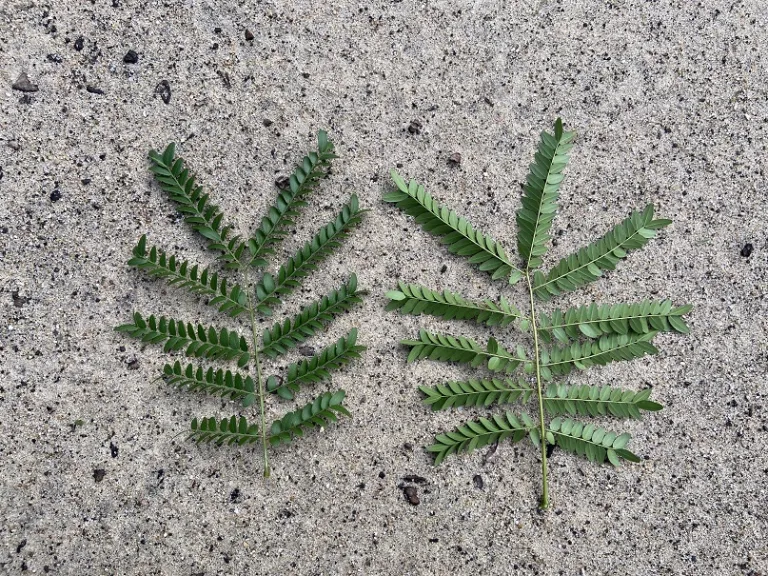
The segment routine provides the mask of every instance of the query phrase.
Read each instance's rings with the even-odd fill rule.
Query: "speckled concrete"
[[[0,3],[0,498],[0,574],[318,574],[767,575],[768,571],[768,374],[768,214],[766,168],[768,13],[763,0],[634,2],[621,1],[329,2],[102,0],[91,2],[4,0]],[[480,328],[385,313],[383,293],[399,278],[478,297],[502,290],[380,200],[395,164],[507,246],[515,247],[514,211],[539,132],[559,115],[578,134],[547,266],[650,200],[675,223],[616,272],[558,304],[664,297],[695,304],[691,336],[663,335],[658,356],[573,375],[571,381],[651,387],[666,410],[627,425],[643,463],[613,470],[555,451],[551,461],[553,505],[547,514],[536,511],[540,465],[530,444],[502,445],[490,460],[481,453],[451,459],[436,470],[421,446],[468,414],[433,414],[421,405],[416,386],[457,377],[460,369],[427,363],[408,366],[398,340],[413,336],[420,325],[482,337]],[[216,313],[124,265],[140,234],[203,262],[211,261],[148,175],[147,151],[173,140],[243,234],[255,224],[276,192],[274,183],[312,143],[318,128],[327,128],[342,158],[278,256],[290,253],[354,191],[372,212],[341,257],[322,265],[305,291],[285,302],[288,313],[356,269],[370,297],[320,339],[328,343],[353,325],[370,351],[334,380],[346,389],[354,419],[273,453],[274,478],[264,483],[258,450],[200,448],[182,439],[192,415],[232,413],[228,403],[177,392],[154,380],[166,357],[110,330],[136,309],[215,321]],[[410,505],[398,485],[406,475],[422,476],[418,506]],[[23,71],[39,91],[12,89]],[[508,297],[522,306],[524,294],[511,288]],[[446,161],[456,151],[463,157],[457,168]],[[515,344],[515,334],[495,332],[504,342]],[[406,130],[413,120],[423,125],[418,134]],[[130,49],[139,61],[123,62]]]

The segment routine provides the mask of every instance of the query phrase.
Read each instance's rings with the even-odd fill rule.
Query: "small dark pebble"
[[[405,498],[410,504],[415,506],[420,504],[420,500],[418,496],[418,489],[412,486],[408,486],[403,488]]]
[[[88,84],[86,88],[87,92],[95,94],[101,95],[105,94],[103,90],[97,87]]]
[[[482,490],[484,486],[484,482],[482,476],[478,474],[473,477],[473,483],[476,489]]]
[[[110,453],[112,458],[117,458],[119,454],[119,450],[118,446],[111,442],[110,443]]]
[[[74,47],[76,51],[80,51],[83,49],[84,45],[84,39],[82,36],[77,38],[74,44]]]
[[[139,58],[139,56],[137,52],[131,49],[124,55],[123,59],[124,63],[130,64],[134,64],[138,62]]]
[[[305,345],[303,346],[298,347],[298,352],[303,356],[314,356],[316,352],[314,347]]]
[[[448,157],[448,164],[452,166],[457,166],[461,164],[462,158],[460,153],[456,152],[455,152]]]
[[[441,274],[446,272],[447,270],[447,265],[443,264],[440,270],[440,272]]]
[[[222,28],[218,27],[215,27],[214,29],[214,33],[219,34],[222,32]]]
[[[430,538],[427,540],[431,543],[438,543],[439,541],[439,539],[437,538]]]
[[[140,365],[138,359],[135,357],[130,357],[126,362],[127,366],[129,370],[135,370],[139,369]]]
[[[158,83],[155,89],[155,94],[159,95],[165,104],[169,104],[171,97],[171,90],[169,82],[167,80],[163,80],[159,83]]]
[[[413,451],[413,446],[411,443],[407,442],[403,444],[403,449],[405,449],[407,451]]]
[[[18,77],[15,83],[12,84],[12,89],[23,92],[29,93],[38,91],[39,87],[30,81],[26,72],[22,72]]]
[[[483,99],[485,103],[491,107],[494,107],[494,102],[487,97],[484,97]]]
[[[302,77],[306,79],[310,78],[310,73],[306,72],[303,72],[301,75]]]
[[[102,469],[95,469],[93,473],[93,477],[96,482],[98,483],[102,481],[106,475],[106,470]]]
[[[28,540],[24,539],[17,545],[16,549],[16,553],[19,554],[26,545]]]
[[[24,297],[19,295],[18,291],[14,290],[11,295],[12,295],[12,299],[15,307],[20,308],[24,306],[29,303],[30,299],[28,297]]]
[[[288,187],[290,183],[289,177],[285,176],[279,176],[275,181],[275,185],[280,189],[284,189]]]
[[[293,517],[294,513],[287,509],[285,509],[280,512],[279,512],[278,516],[282,518],[288,518]]]
[[[272,126],[273,122],[271,119],[266,118],[264,119],[263,120],[263,125],[266,127]]]
[[[56,202],[62,198],[62,194],[60,190],[56,188],[51,192],[50,197],[51,202]]]
[[[0,181],[2,181],[4,174],[4,172],[2,166],[0,166]]]
[[[250,41],[254,40],[254,36],[252,32],[248,29],[246,29],[245,32],[245,39],[246,41]]]
[[[556,445],[547,443],[546,450],[547,458],[550,458],[556,447]]]
[[[416,120],[412,120],[414,121],[411,121],[408,127],[408,132],[411,134],[420,134],[422,127],[422,123]]]
[[[57,64],[62,62],[62,58],[60,55],[56,54],[48,54],[46,57],[48,61],[52,62]]]
[[[211,47],[212,50],[218,50],[219,46],[219,44],[217,43],[213,43],[213,45]]]
[[[427,478],[416,475],[407,475],[401,478],[405,482],[420,484],[422,485],[427,483]]]
[[[232,490],[229,496],[231,502],[238,502],[240,498],[241,494],[239,488],[234,488],[236,489]]]
[[[380,479],[384,479],[386,476],[385,472],[383,470],[379,472],[379,477]]]
[[[747,258],[752,254],[753,250],[753,245],[750,243],[746,243],[743,247],[740,252],[740,256]]]
[[[82,179],[81,180],[81,184],[86,185],[90,184],[92,180],[91,178],[84,178]]]

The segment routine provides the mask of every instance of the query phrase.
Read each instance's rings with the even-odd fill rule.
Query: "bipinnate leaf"
[[[521,208],[517,211],[516,218],[518,229],[517,245],[519,254],[524,262],[524,268],[529,270],[541,266],[542,257],[548,249],[549,235],[552,221],[556,213],[560,186],[564,177],[562,173],[567,164],[575,133],[564,131],[561,119],[555,121],[554,134],[542,132],[540,142],[533,162],[530,167],[521,202]]]
[[[583,456],[593,462],[604,463],[607,459],[613,466],[619,466],[622,459],[633,462],[640,462],[639,458],[625,447],[631,438],[629,433],[619,434],[608,431],[593,424],[586,424],[570,419],[564,419],[557,417],[550,422],[548,437],[552,434],[551,440],[564,450]]]
[[[360,210],[357,195],[353,195],[348,203],[343,206],[341,211],[335,220],[324,227],[292,257],[284,264],[280,268],[276,278],[267,272],[256,287],[256,306],[259,311],[268,316],[272,314],[272,310],[280,301],[280,297],[289,293],[300,285],[300,281],[316,268],[317,264],[330,254],[334,250],[339,248],[343,239],[347,237],[354,226],[360,223],[364,212]]]
[[[210,272],[208,267],[199,272],[199,267],[177,259],[175,255],[170,255],[154,246],[147,251],[146,240],[146,235],[143,235],[133,250],[133,257],[128,261],[129,265],[142,269],[150,275],[166,279],[170,284],[182,287],[194,294],[208,296],[207,304],[215,307],[233,317],[238,315],[248,309],[247,296],[240,286],[236,284],[230,287],[227,279],[214,272]]]
[[[206,372],[202,367],[189,364],[183,368],[180,362],[176,361],[173,365],[165,364],[163,368],[163,378],[167,383],[180,388],[186,388],[192,391],[201,391],[211,395],[225,397],[234,400],[240,400],[245,407],[250,406],[255,401],[255,389],[253,379],[249,376],[243,376],[238,373],[220,369],[215,371],[210,366]]]
[[[435,443],[426,449],[435,455],[434,465],[438,465],[449,455],[460,452],[470,452],[481,447],[510,438],[514,444],[524,438],[529,431],[535,424],[524,412],[519,417],[510,412],[506,412],[503,416],[499,414],[493,415],[490,419],[484,418],[468,422],[452,431],[437,435],[435,439]]]
[[[249,424],[245,417],[232,416],[231,418],[223,418],[220,422],[214,417],[202,418],[199,422],[197,418],[192,420],[190,427],[190,433],[187,438],[200,443],[214,443],[219,446],[225,444],[231,445],[233,444],[242,445],[255,443],[261,441],[261,435],[257,424]]]
[[[582,248],[561,260],[545,275],[538,271],[534,274],[534,294],[543,299],[576,289],[601,277],[603,270],[614,270],[619,261],[626,258],[628,251],[639,249],[646,245],[650,239],[655,237],[655,231],[668,225],[672,221],[664,219],[653,220],[654,210],[653,204],[648,204],[642,212],[636,211],[598,240]]]
[[[512,264],[502,246],[487,235],[475,229],[465,218],[458,216],[456,212],[436,202],[426,190],[413,179],[407,184],[397,172],[393,170],[391,176],[399,190],[384,195],[384,201],[393,203],[406,213],[415,217],[416,222],[426,231],[441,238],[443,244],[447,245],[450,252],[468,257],[470,263],[477,265],[479,269],[492,275],[492,279],[507,279],[512,285],[522,277],[521,271]]]
[[[163,190],[168,194],[187,223],[207,240],[209,249],[219,252],[221,258],[229,268],[239,268],[245,247],[237,236],[229,238],[232,226],[223,224],[223,214],[218,206],[209,202],[209,196],[203,193],[202,188],[196,184],[196,180],[186,167],[183,158],[175,158],[175,143],[170,143],[162,154],[153,150],[148,154],[152,163],[151,170]]]
[[[637,303],[608,305],[599,305],[594,304],[562,310],[556,308],[551,315],[540,314],[538,318],[538,335],[549,343],[553,336],[559,341],[566,343],[583,337],[596,338],[609,334],[646,334],[650,332],[671,332],[688,333],[689,329],[682,317],[692,309],[691,304],[674,308],[670,300],[646,301]]]
[[[287,444],[297,437],[302,437],[305,431],[312,428],[322,428],[338,420],[338,414],[350,417],[350,413],[342,404],[345,394],[345,390],[339,390],[333,393],[327,392],[317,397],[314,401],[309,403],[299,410],[288,413],[280,419],[273,422],[270,431],[269,441],[271,445]]]
[[[334,317],[351,309],[353,305],[361,301],[357,291],[357,276],[353,273],[344,285],[325,296],[319,301],[314,302],[303,308],[298,315],[292,318],[287,318],[281,323],[275,323],[271,329],[265,329],[262,336],[263,346],[262,353],[272,358],[278,357],[314,335],[330,323]]]
[[[641,418],[641,410],[650,411],[657,411],[663,408],[660,404],[650,401],[651,389],[647,388],[638,392],[604,386],[550,384],[544,394],[543,401],[545,410],[551,415],[574,415],[600,416],[611,415],[618,418],[626,419],[630,418],[637,419]]]
[[[302,384],[316,383],[329,380],[331,371],[338,369],[347,364],[352,360],[360,357],[360,353],[367,348],[356,345],[357,329],[352,329],[348,334],[310,358],[290,365],[286,376],[282,384],[276,377],[270,377],[267,381],[267,390],[276,394],[285,399],[292,399]]]
[[[478,323],[490,326],[507,326],[515,320],[523,318],[520,311],[503,298],[498,304],[488,299],[481,302],[468,301],[458,294],[446,290],[441,293],[433,291],[423,286],[399,282],[399,290],[390,291],[385,295],[391,300],[385,310],[397,310],[404,314],[416,315],[427,314],[443,318],[447,320],[473,320]]]
[[[290,227],[294,225],[294,219],[299,213],[299,209],[307,205],[303,198],[315,188],[319,180],[327,176],[333,159],[337,157],[334,153],[334,144],[328,140],[326,132],[321,130],[318,134],[318,146],[317,151],[308,153],[295,168],[289,179],[288,186],[279,193],[275,203],[268,210],[254,234],[247,242],[250,257],[249,262],[250,266],[264,267],[267,263],[264,257],[274,253],[274,246],[287,232]]]
[[[153,314],[145,320],[140,313],[135,312],[132,323],[119,326],[114,330],[126,333],[132,337],[140,339],[144,342],[155,344],[164,343],[164,352],[170,352],[185,349],[185,355],[212,359],[238,360],[238,366],[246,366],[250,357],[249,348],[244,337],[240,336],[234,331],[229,331],[225,328],[218,330],[171,319],[162,316],[158,319]]]
[[[455,381],[433,387],[420,386],[419,390],[425,395],[424,404],[431,406],[434,411],[465,406],[470,407],[487,407],[493,404],[511,404],[518,401],[527,402],[532,392],[531,388],[524,380],[494,379],[489,380],[471,379],[467,381]]]

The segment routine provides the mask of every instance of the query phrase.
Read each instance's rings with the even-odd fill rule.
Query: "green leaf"
[[[542,365],[548,368],[555,374],[563,375],[569,373],[573,367],[585,369],[593,365],[604,365],[610,362],[629,360],[641,357],[647,354],[655,354],[659,351],[651,344],[651,340],[658,333],[654,331],[644,334],[631,334],[623,335],[609,334],[602,336],[598,341],[577,342],[568,346],[547,350],[551,361]]]
[[[555,309],[551,315],[538,314],[539,334],[548,343],[553,337],[563,342],[569,342],[583,336],[597,338],[609,334],[645,334],[651,332],[678,332],[685,333],[689,331],[679,313],[672,309],[672,303],[668,300],[662,301],[645,301],[637,303],[608,305],[588,305],[565,310]],[[686,313],[691,308],[684,308]]]
[[[318,147],[316,152],[311,152],[298,163],[288,181],[298,183],[279,192],[276,202],[269,209],[251,238],[246,242],[249,252],[248,263],[252,266],[262,267],[266,265],[265,257],[274,253],[275,244],[281,240],[295,224],[295,219],[306,204],[304,199],[330,171],[331,162],[335,157],[333,142],[328,141],[326,132],[320,131],[318,135]]]
[[[119,326],[114,330],[128,334],[132,337],[140,339],[144,342],[154,344],[164,343],[164,351],[169,352],[185,349],[186,355],[211,359],[237,360],[240,367],[244,366],[249,361],[250,355],[246,340],[234,331],[228,331],[225,327],[220,330],[169,319],[163,316],[157,318],[153,315],[145,320],[140,313],[135,312],[132,323]]]
[[[294,317],[273,325],[271,329],[264,330],[262,338],[263,342],[262,353],[272,358],[279,356],[300,344],[326,327],[337,316],[349,310],[357,303],[361,302],[357,288],[357,276],[353,273],[349,280],[339,288],[331,292],[320,300],[302,308],[299,314]]]
[[[387,292],[387,297],[391,300],[386,310],[398,310],[402,313],[414,315],[427,314],[450,320],[471,320],[490,326],[507,326],[515,320],[524,318],[518,309],[502,298],[501,303],[496,303],[488,299],[482,302],[473,302],[465,300],[462,296],[445,290],[441,293],[433,291],[423,286],[399,282],[399,290]]]
[[[546,389],[543,396],[543,405],[549,415],[584,415],[598,417],[608,415],[624,419],[640,419],[642,410],[653,411],[661,409],[661,405],[648,400],[651,390],[647,389],[637,392],[629,390],[616,388],[584,385],[550,384]]]
[[[486,349],[481,348],[473,339],[442,334],[434,334],[421,329],[418,340],[405,340],[400,343],[412,348],[408,358],[408,362],[426,358],[432,360],[450,362],[467,363],[474,367],[489,363],[489,369],[496,372],[513,372],[524,359],[515,356],[496,344],[494,340],[490,340]]]
[[[361,222],[364,211],[360,211],[357,196],[353,195],[348,203],[343,206],[341,211],[335,220],[324,227],[292,257],[280,267],[276,281],[266,273],[256,288],[256,306],[262,313],[270,315],[272,310],[280,301],[280,297],[288,294],[300,285],[300,281],[317,268],[317,264],[329,255],[333,251],[341,247],[341,243],[349,234],[354,227]]]
[[[546,276],[537,271],[534,277],[534,294],[543,299],[576,289],[599,278],[602,270],[613,270],[621,259],[626,257],[628,251],[642,248],[652,236],[647,232],[660,227],[659,220],[653,220],[654,207],[650,203],[642,212],[636,211],[601,238],[559,261]]]
[[[556,444],[564,450],[583,456],[594,462],[603,463],[607,460],[615,466],[620,465],[620,460],[639,461],[636,456],[624,448],[628,443],[631,437],[626,433],[620,435],[592,425],[586,425],[580,422],[569,419],[559,420],[556,426],[554,421],[550,424],[549,429],[554,436]]]
[[[525,184],[521,208],[517,211],[516,220],[518,227],[518,252],[525,263],[524,267],[529,270],[540,267],[542,262],[541,257],[546,253],[550,227],[556,212],[560,185],[563,179],[563,170],[567,164],[575,133],[563,131],[562,121],[558,118],[555,124],[555,135],[542,132],[541,139]]]
[[[463,452],[469,452],[508,438],[514,443],[519,442],[529,432],[529,428],[517,416],[510,412],[506,412],[504,416],[496,415],[489,419],[483,418],[468,422],[453,431],[435,436],[435,443],[426,449],[435,455],[434,465],[439,465],[447,455]]]
[[[219,253],[227,268],[239,268],[242,264],[243,252],[245,248],[237,236],[229,238],[232,226],[222,224],[223,215],[218,206],[209,202],[209,196],[203,193],[202,188],[196,184],[196,179],[185,167],[185,161],[180,158],[175,158],[175,144],[170,143],[162,155],[153,150],[148,154],[152,164],[151,169],[160,186],[169,196],[192,229],[198,232],[208,240],[208,248]]]
[[[183,368],[180,362],[176,361],[173,365],[165,364],[163,368],[163,379],[169,384],[181,388],[186,388],[191,391],[201,391],[210,395],[227,397],[233,400],[240,400],[247,404],[252,398],[255,392],[253,379],[249,376],[245,376],[226,370],[219,369],[215,371],[211,367],[205,372],[202,367],[196,367],[190,364]]]
[[[347,364],[352,360],[360,357],[360,353],[366,349],[365,346],[356,346],[357,330],[353,328],[346,336],[339,339],[336,343],[332,344],[313,357],[290,365],[285,379],[281,385],[270,387],[268,384],[268,390],[289,399],[297,392],[302,384],[315,383],[329,380],[331,371],[336,370]]]
[[[450,252],[469,257],[470,262],[491,275],[494,280],[504,278],[513,283],[513,272],[520,272],[510,261],[502,247],[490,237],[477,230],[464,218],[459,216],[453,211],[435,201],[425,189],[412,180],[408,186],[394,170],[392,177],[401,192],[387,195],[384,200],[395,204],[406,213],[414,217],[424,230],[442,238],[442,242],[447,245]]]
[[[303,437],[305,431],[314,428],[321,428],[338,420],[338,415],[351,416],[349,412],[342,404],[345,396],[344,390],[339,390],[334,393],[327,392],[317,397],[314,401],[307,404],[301,409],[288,413],[280,419],[275,421],[270,428],[269,442],[272,446],[290,443],[295,437]]]
[[[245,417],[232,416],[230,419],[224,418],[219,423],[215,417],[205,418],[199,421],[196,417],[191,423],[191,431],[187,438],[200,443],[214,443],[219,446],[226,444],[230,445],[234,444],[241,445],[256,443],[262,439],[257,424],[249,424]]]
[[[485,407],[495,404],[511,404],[518,401],[527,402],[532,392],[532,390],[524,380],[514,381],[509,379],[499,380],[501,379],[482,380],[472,379],[464,382],[451,382],[431,388],[422,386],[418,389],[425,395],[424,404],[431,406],[434,411],[465,406],[472,407]]]
[[[232,285],[227,279],[207,268],[200,271],[198,265],[191,265],[186,261],[182,261],[174,255],[170,255],[154,246],[147,250],[145,234],[133,250],[133,256],[127,264],[146,271],[149,275],[166,279],[169,284],[181,287],[196,295],[201,295],[209,297],[206,303],[233,317],[237,316],[248,309],[247,296],[240,286],[236,284]]]

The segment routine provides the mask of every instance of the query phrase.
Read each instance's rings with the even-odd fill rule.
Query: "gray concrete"
[[[471,2],[268,2],[119,0],[90,2],[3,0],[0,4],[0,462],[0,573],[71,574],[363,574],[768,575],[767,432],[768,309],[766,168],[768,12],[762,0],[689,2],[551,1]],[[515,246],[514,212],[539,133],[559,115],[579,134],[554,228],[558,236],[548,266],[648,201],[676,223],[616,272],[558,305],[663,297],[695,304],[691,336],[659,336],[659,356],[573,375],[570,381],[653,388],[666,410],[627,425],[643,463],[613,470],[555,451],[551,462],[553,505],[548,513],[538,513],[539,461],[530,444],[502,445],[488,462],[481,451],[434,468],[422,445],[469,414],[433,413],[421,405],[417,385],[458,377],[461,369],[427,363],[405,366],[405,350],[395,343],[423,326],[482,337],[482,328],[384,313],[384,294],[399,278],[478,297],[503,291],[381,201],[394,163],[511,249]],[[343,255],[323,265],[304,291],[286,301],[285,313],[327,290],[354,268],[371,295],[363,306],[337,323],[318,342],[329,342],[354,325],[370,352],[334,379],[347,390],[354,418],[273,453],[274,476],[264,483],[258,449],[200,448],[182,439],[192,415],[233,413],[231,404],[169,389],[154,379],[167,356],[111,331],[135,309],[215,322],[218,314],[124,265],[140,234],[199,261],[212,262],[149,176],[146,152],[174,140],[213,196],[245,234],[275,195],[274,183],[311,144],[318,128],[327,128],[342,158],[278,256],[289,254],[354,191],[372,212]],[[424,476],[418,507],[408,503],[398,485],[407,473]],[[11,89],[23,73],[39,91]],[[168,105],[154,91],[163,79],[171,88]],[[521,339],[514,332],[492,331],[510,345]],[[521,306],[526,301],[520,289],[503,292]],[[446,164],[454,151],[463,155],[460,168]],[[138,63],[123,63],[129,48],[138,53]],[[414,119],[424,126],[417,135],[406,130]],[[272,402],[270,415],[293,406]],[[746,242],[754,246],[750,257],[739,255]]]

